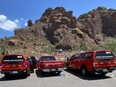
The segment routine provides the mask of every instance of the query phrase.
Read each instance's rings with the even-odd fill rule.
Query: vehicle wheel
[[[11,76],[9,74],[5,74],[5,78],[9,78]]]
[[[68,64],[66,64],[66,69],[69,70],[70,69]]]
[[[28,71],[27,71],[26,75],[29,76],[30,76],[30,73],[32,72]]]
[[[87,75],[87,71],[85,67],[82,67],[81,69],[81,73],[84,77],[85,76]]]
[[[38,71],[39,77],[42,77],[43,75],[43,71],[39,69]]]
[[[59,71],[55,73],[58,75],[60,75],[61,71]]]

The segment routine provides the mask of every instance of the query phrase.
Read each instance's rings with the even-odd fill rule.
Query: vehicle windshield
[[[55,60],[55,57],[51,56],[45,56],[41,59],[44,61]]]
[[[98,51],[100,52],[96,52],[96,59],[111,59],[115,58],[114,54],[112,52],[104,51]]]
[[[11,56],[12,55],[8,56],[5,56],[3,60],[2,61],[3,63],[16,62],[23,62],[24,60],[23,56],[19,56],[15,55]]]

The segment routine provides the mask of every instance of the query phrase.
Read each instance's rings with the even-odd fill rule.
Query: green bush
[[[111,50],[115,52],[116,52],[116,39],[115,38],[107,37],[106,40],[106,44],[102,47],[105,49]]]
[[[43,49],[43,53],[51,53],[52,51],[52,53],[56,52],[55,46],[51,45],[50,44],[47,48]]]
[[[77,46],[74,47],[70,50],[73,51],[77,51],[77,52],[89,50],[87,47],[88,46],[82,45],[81,47]]]

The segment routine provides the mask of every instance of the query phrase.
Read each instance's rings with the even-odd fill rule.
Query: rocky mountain
[[[98,7],[97,9],[93,9],[93,10],[87,13],[81,15],[77,18],[73,15],[73,11],[66,11],[66,9],[62,7],[57,7],[54,9],[50,8],[46,9],[41,18],[35,21],[35,23],[34,25],[30,19],[28,22],[28,27],[19,29],[17,29],[14,31],[15,35],[14,37],[8,38],[3,38],[0,42],[1,43],[0,46],[2,49],[5,45],[9,49],[10,49],[9,47],[14,48],[19,47],[19,48],[23,50],[27,49],[29,51],[32,49],[36,50],[36,52],[39,52],[44,50],[50,48],[54,49],[54,47],[58,49],[64,49],[68,50],[69,49],[78,48],[78,49],[82,47],[91,48],[103,46],[105,42],[106,44],[104,36],[108,36],[115,37],[116,33],[116,10],[114,9],[108,9],[104,7]]]
[[[80,16],[80,17],[76,19],[75,15],[74,17],[72,11],[67,11],[62,7],[58,7],[54,9],[50,8],[48,8],[43,14],[40,20],[40,21],[45,23],[48,24],[49,27],[44,28],[44,32],[46,36],[47,39],[58,48],[71,49],[71,48],[80,47],[84,45],[85,46],[89,48],[92,47],[99,46],[103,45],[104,41],[104,35],[109,36],[110,36],[114,37],[116,33],[115,27],[115,23],[116,17],[115,18],[116,10],[114,9],[107,9],[104,7],[98,7],[97,9],[93,9],[93,10]]]

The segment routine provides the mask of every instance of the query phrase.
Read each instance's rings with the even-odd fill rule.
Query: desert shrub
[[[102,47],[105,49],[111,50],[115,52],[116,52],[116,39],[115,38],[107,37],[106,40],[106,44]]]
[[[43,53],[54,53],[56,51],[55,46],[49,45],[48,47],[43,49]]]

